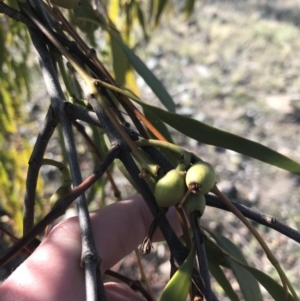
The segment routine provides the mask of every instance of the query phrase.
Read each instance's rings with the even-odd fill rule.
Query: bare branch
[[[40,168],[42,164],[43,157],[47,146],[50,139],[58,122],[58,121],[54,116],[51,108],[49,108],[44,123],[43,127],[40,132],[38,136],[32,152],[31,156],[29,160],[29,166],[27,174],[26,183],[26,189],[24,201],[23,231],[24,235],[32,228],[34,221],[34,209],[36,190],[37,182]]]
[[[81,195],[97,181],[103,174],[116,157],[118,157],[121,151],[119,145],[114,145],[107,154],[103,161],[100,165],[98,169],[78,186],[72,190],[70,194],[58,200],[55,205],[49,213],[39,222],[23,237],[0,257],[0,267],[14,257],[39,234],[42,233],[46,226],[53,222],[57,218],[61,216],[76,198],[77,198]]]
[[[203,281],[202,291],[207,301],[212,301],[217,300],[217,299],[211,288],[210,280],[210,276],[209,272],[208,265],[204,243],[203,235],[199,226],[199,218],[200,212],[195,211],[191,213],[190,217],[191,225],[194,236],[195,243],[196,245],[197,255],[199,266],[201,277]]]
[[[258,223],[266,226],[275,230],[296,241],[296,242],[300,243],[300,232],[282,223],[272,216],[264,214],[260,212],[242,205],[238,204],[234,202],[231,202],[244,216]],[[208,194],[209,195],[205,195],[207,205],[213,207],[228,211],[230,211],[218,198],[212,195]]]

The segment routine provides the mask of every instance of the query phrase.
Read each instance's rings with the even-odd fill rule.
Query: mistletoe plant
[[[170,249],[173,275],[159,299],[184,301],[189,293],[193,299],[218,300],[209,282],[212,275],[232,301],[240,299],[220,267],[226,267],[234,272],[245,300],[263,300],[258,283],[263,286],[275,300],[300,300],[285,273],[267,245],[249,219],[272,228],[300,243],[300,233],[261,213],[231,202],[217,189],[216,174],[212,165],[190,152],[174,144],[166,126],[167,124],[183,134],[203,143],[226,148],[300,175],[300,164],[262,145],[175,113],[175,104],[161,83],[131,49],[133,42],[131,27],[138,23],[144,34],[145,39],[149,39],[147,23],[151,27],[157,26],[161,15],[168,5],[168,1],[151,0],[149,9],[146,2],[134,0],[126,1],[108,1],[70,0],[58,1],[24,0],[17,3],[13,1],[0,2],[0,10],[3,20],[12,28],[18,24],[17,36],[31,41],[37,53],[42,74],[49,97],[49,107],[42,127],[30,155],[24,194],[23,236],[10,248],[0,256],[2,266],[22,251],[32,252],[38,243],[37,237],[50,223],[63,214],[71,203],[76,200],[82,236],[82,248],[81,263],[85,270],[87,295],[93,300],[106,300],[102,279],[98,272],[101,260],[95,248],[89,216],[88,201],[93,198],[97,189],[106,185],[107,180],[111,183],[117,199],[121,199],[122,188],[115,185],[111,167],[114,162],[142,196],[153,215],[153,222],[142,245],[142,250],[146,253],[151,252],[151,240],[155,229],[160,228]],[[261,271],[249,266],[239,249],[230,241],[219,234],[202,227],[201,220],[206,205],[232,212],[245,224],[258,241],[280,277],[280,283]],[[53,165],[61,171],[63,181],[51,198],[52,209],[36,223],[34,205],[41,192],[38,182],[40,168],[44,165]],[[74,128],[82,136],[94,158],[95,172],[86,178],[82,178],[77,149],[74,137]],[[167,110],[160,109],[143,102],[138,96],[133,70],[140,74]],[[87,43],[96,45],[96,31],[102,32],[111,50],[114,76],[105,66],[105,57],[99,58],[95,49],[89,47]],[[60,129],[64,161],[60,162],[45,157],[45,151],[56,128]],[[165,217],[169,206],[175,206],[183,229],[183,239],[178,238]],[[187,16],[192,12],[195,1],[186,0],[182,9]],[[140,286],[141,291],[149,301],[155,299],[148,284],[148,293]],[[130,127],[121,110],[125,110],[134,127]],[[17,76],[31,72],[25,65]],[[6,79],[7,83],[2,87],[8,91],[11,83]],[[7,210],[11,210],[9,194],[7,200]],[[106,271],[111,275],[118,277],[114,272]],[[141,105],[143,112],[134,104]],[[9,62],[1,60],[3,66]],[[9,66],[13,70],[18,65]],[[8,122],[5,130],[9,131]]]

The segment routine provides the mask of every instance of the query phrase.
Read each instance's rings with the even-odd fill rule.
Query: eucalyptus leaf
[[[97,23],[99,23],[99,16],[93,8],[89,0],[80,0],[81,4],[79,8],[74,10],[70,13],[72,17],[71,18],[72,22],[82,31],[84,32],[93,46],[96,46],[96,42],[95,38],[94,31],[98,28]]]
[[[191,17],[190,16],[194,10],[195,0],[186,0],[183,6],[182,10],[184,13],[186,17],[187,18]]]
[[[170,280],[167,284],[162,293],[158,301],[168,301],[172,300],[181,301],[185,301],[187,297],[190,288],[191,282],[191,277],[194,265],[195,257],[195,247],[193,247],[185,261],[183,263]]]
[[[246,270],[234,261],[229,260],[228,262],[238,282],[241,289],[243,295],[246,301],[250,301],[254,300],[259,301],[263,301],[263,300],[258,283],[256,279],[250,272]],[[225,237],[219,234],[212,232],[210,233],[216,241],[219,246],[241,262],[246,265],[248,264],[244,256],[239,248],[235,244]]]
[[[116,39],[112,38],[110,40],[113,62],[113,68],[115,75],[116,82],[121,86],[124,86],[125,82],[125,77],[127,69],[128,71],[129,64],[128,60],[123,51],[120,47],[119,43],[117,43]]]
[[[145,117],[155,126],[155,127],[167,140],[169,142],[173,143],[173,140],[171,135],[166,125],[162,122],[160,118],[159,118],[150,110],[146,108],[143,109]]]
[[[209,269],[212,275],[218,283],[222,288],[231,301],[238,301],[240,300],[238,296],[233,289],[229,281],[226,277],[223,271],[218,264],[216,264],[214,260],[210,260],[209,262],[208,260]]]
[[[172,137],[167,127],[166,126],[152,111],[145,108],[144,109],[144,114],[145,116],[155,127],[169,142],[173,143]],[[169,150],[162,148],[160,148],[160,150],[170,161],[173,165],[174,166],[178,165],[178,161],[174,155]],[[155,138],[153,134],[149,131],[149,136],[153,138]]]
[[[143,31],[145,41],[148,41],[149,39],[146,27],[145,21],[145,17],[143,12],[140,6],[140,4],[139,2],[135,2],[136,8],[137,17],[140,25]]]
[[[209,256],[212,250],[214,254],[219,254],[216,258],[218,263],[225,267],[229,267],[227,263],[234,262],[251,273],[256,279],[269,293],[275,301],[280,301],[284,300],[284,290],[282,286],[268,275],[259,270],[241,262],[233,256],[220,246],[218,247],[208,240],[205,240],[205,247],[207,250],[208,260],[210,260]],[[296,301],[289,292],[287,301]],[[224,266],[223,261],[228,261]]]
[[[133,67],[145,81],[149,86],[165,107],[171,112],[175,112],[175,104],[172,98],[162,84],[156,77],[148,68],[142,60],[124,43],[117,33],[109,29],[109,32],[113,38],[117,41],[127,57],[129,61]]]
[[[141,101],[134,100],[144,107],[150,110],[155,114],[163,121],[183,134],[192,138],[202,143],[208,144],[232,150],[234,151],[250,157],[291,172],[299,176],[300,174],[300,164],[297,162],[263,145],[231,133],[218,129],[196,120],[188,117],[166,111],[156,107],[147,104]]]
[[[162,14],[164,10],[168,4],[168,1],[166,0],[156,0],[156,7],[157,9],[155,19],[155,26],[157,26],[158,25]]]

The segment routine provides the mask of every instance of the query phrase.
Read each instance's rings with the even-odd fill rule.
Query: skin
[[[75,216],[56,225],[30,257],[14,271],[11,275],[0,287],[1,301],[36,301],[85,300],[84,270],[79,266],[81,252],[80,239],[80,230],[78,224],[78,220]],[[108,269],[136,248],[142,241],[146,235],[153,218],[141,196],[135,196],[128,200],[118,202],[91,213],[92,226],[97,249],[102,260],[101,267],[101,273]],[[139,301],[145,299],[127,287],[116,283],[104,283],[108,301]],[[180,235],[180,226],[174,208],[170,208],[167,216],[174,230]],[[158,230],[153,238],[157,241],[164,239]]]

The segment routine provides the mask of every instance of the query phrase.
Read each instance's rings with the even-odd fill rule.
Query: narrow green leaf
[[[208,251],[207,250],[208,259],[210,261],[209,256],[212,250],[214,254],[218,254],[217,258],[216,256],[217,263],[222,265],[224,261],[230,262],[234,262],[249,271],[260,283],[269,293],[275,301],[280,301],[284,300],[284,290],[282,286],[269,276],[259,270],[241,262],[230,254],[224,249],[221,246],[217,247],[209,241],[205,239],[205,247]],[[295,301],[291,294],[289,292],[288,297],[288,301]],[[221,251],[221,250],[223,250],[223,255]],[[224,265],[227,266],[227,263]],[[222,256],[223,258],[219,257]]]
[[[190,288],[191,282],[191,277],[194,265],[195,257],[195,247],[193,247],[185,261],[183,263],[170,280],[167,284],[162,293],[158,301],[168,301],[172,300],[181,301],[185,301],[187,297]]]
[[[153,15],[154,7],[154,1],[156,0],[150,0],[149,3],[149,5],[148,18],[149,24],[151,20]]]
[[[195,0],[186,0],[183,6],[182,10],[184,13],[187,19],[191,15],[193,11],[194,10]]]
[[[166,126],[152,111],[145,108],[144,109],[144,114],[146,117],[156,128],[169,142],[173,143],[172,137],[167,127]],[[160,150],[170,161],[173,165],[173,166],[177,166],[178,162],[178,160],[170,151],[163,148],[160,148]],[[149,135],[153,138],[155,138],[150,131],[149,130]]]
[[[6,42],[6,38],[3,23],[5,22],[2,22],[0,26],[0,75],[2,75],[3,71],[2,66],[5,61],[6,55],[7,55],[7,51],[5,46]]]
[[[231,301],[239,301],[239,299],[237,295],[233,289],[230,283],[226,277],[224,273],[218,264],[216,264],[214,260],[213,260],[208,261],[209,269],[212,275],[216,280],[222,288]]]
[[[69,12],[71,15],[71,20],[73,24],[77,25],[79,29],[85,33],[90,42],[93,46],[96,46],[95,35],[94,37],[94,32],[98,27],[97,23],[99,23],[99,14],[97,14],[96,10],[94,10],[89,0],[80,0],[81,6],[77,9],[73,10]]]
[[[171,135],[166,125],[162,122],[160,118],[159,118],[150,110],[146,108],[143,109],[145,117],[155,126],[155,127],[167,140],[169,142],[173,143],[173,140]]]
[[[136,101],[142,106],[149,109],[159,117],[163,121],[182,133],[200,142],[232,150],[242,154],[291,172],[297,175],[300,175],[300,164],[297,162],[263,145],[228,132],[223,131],[191,118],[166,111],[147,104],[141,101]]]
[[[263,301],[263,300],[258,283],[255,277],[248,271],[235,262],[229,260],[229,264],[239,284],[244,297],[246,301],[252,301],[254,300],[259,301]],[[217,234],[213,232],[209,232],[214,238],[219,246],[231,255],[237,259],[244,264],[248,266],[248,264],[244,256],[238,247],[225,237],[221,235]]]
[[[121,86],[124,86],[126,73],[129,67],[129,63],[127,58],[116,39],[115,39],[111,37],[110,40],[112,54],[113,62],[113,68],[116,82]]]
[[[220,265],[227,268],[231,268],[230,267],[228,264],[227,259],[226,260],[224,254],[221,250],[221,248],[216,247],[214,244],[210,243],[210,241],[206,239],[204,242],[207,255],[208,262],[212,261],[216,264]]]
[[[130,49],[114,31],[110,30],[109,32],[112,37],[117,40],[132,66],[136,70],[149,86],[165,107],[171,112],[175,112],[175,104],[172,98],[162,84],[148,68],[142,60]]]
[[[135,2],[136,8],[137,17],[139,21],[141,27],[143,31],[145,41],[148,41],[149,39],[146,27],[144,14],[140,6],[140,3],[139,2]]]
[[[160,20],[162,14],[165,8],[168,3],[168,1],[166,0],[159,0],[155,1],[157,2],[157,8],[155,20],[155,26],[157,26]]]
[[[269,276],[262,272],[261,271],[249,266],[243,265],[240,263],[238,263],[252,273],[255,278],[261,283],[274,299],[276,301],[280,301],[284,300],[284,290],[282,286]],[[291,294],[289,292],[287,301],[295,301],[295,300]]]

